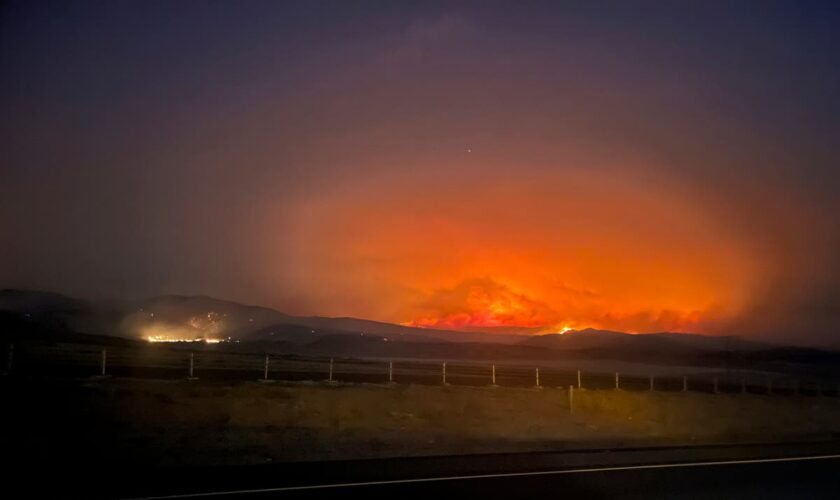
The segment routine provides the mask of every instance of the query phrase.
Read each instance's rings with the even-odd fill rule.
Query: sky
[[[543,333],[590,327],[635,332],[671,331],[734,335],[807,345],[840,347],[840,8],[830,2],[332,2],[184,1],[3,2],[0,14],[0,288],[45,289],[88,298],[138,298],[161,294],[201,294],[275,308],[291,314],[352,316],[410,325],[494,332]]]

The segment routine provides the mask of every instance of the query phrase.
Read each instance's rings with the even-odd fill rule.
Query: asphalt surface
[[[716,446],[643,448],[616,450],[575,450],[541,453],[405,458],[335,462],[280,464],[263,466],[133,471],[116,481],[105,490],[64,490],[71,496],[105,496],[115,498],[423,498],[511,499],[532,498],[639,498],[739,498],[840,498],[840,442]]]
[[[299,489],[269,489],[222,493],[213,498],[322,498],[338,496],[357,498],[503,498],[507,499],[536,498],[591,498],[595,499],[620,498],[642,499],[651,498],[685,498],[708,499],[735,498],[778,499],[815,498],[836,499],[840,493],[837,474],[840,458],[814,459],[793,461],[750,463],[720,463],[684,467],[665,466],[654,468],[631,468],[554,473],[548,472],[510,476],[489,476],[427,481],[340,485],[327,488]]]

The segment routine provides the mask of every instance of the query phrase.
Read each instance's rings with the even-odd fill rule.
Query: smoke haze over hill
[[[598,5],[537,3],[526,9],[504,4],[468,3],[379,6],[371,16],[344,2],[308,3],[251,2],[244,8],[183,2],[90,5],[28,2],[3,5],[0,20],[0,87],[5,111],[0,115],[0,287],[56,290],[80,297],[130,299],[169,294],[207,294],[270,306],[296,316],[346,316],[447,329],[517,333],[592,328],[638,332],[679,331],[831,346],[840,346],[840,207],[836,132],[840,127],[837,10],[783,2],[760,9],[710,2],[690,6],[659,4],[649,10],[616,3],[609,18]]]

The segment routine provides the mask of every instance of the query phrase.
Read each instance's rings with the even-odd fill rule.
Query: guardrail
[[[800,378],[776,374],[698,373],[679,375],[640,376],[617,373],[570,371],[537,364],[532,368],[485,363],[440,361],[362,359],[341,357],[287,355],[203,349],[194,349],[187,345],[101,346],[90,344],[26,341],[6,345],[4,374],[67,377],[132,377],[136,378],[232,381],[259,380],[264,382],[281,381],[311,381],[335,384],[341,383],[426,384],[503,387],[555,387],[585,389],[782,395],[791,396],[840,396],[840,384],[833,381]]]

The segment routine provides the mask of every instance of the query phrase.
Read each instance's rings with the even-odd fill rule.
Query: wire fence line
[[[648,391],[761,394],[783,396],[827,396],[840,397],[840,384],[831,380],[800,378],[781,374],[731,373],[696,373],[680,375],[631,375],[615,372],[568,370],[549,367],[536,362],[532,368],[522,366],[521,361],[515,366],[489,362],[360,359],[356,358],[258,353],[196,348],[188,345],[101,345],[57,342],[24,341],[5,345],[3,373],[7,376],[18,375],[64,377],[119,377],[224,381],[308,381],[332,383],[368,383],[524,387],[554,387],[584,389]]]

